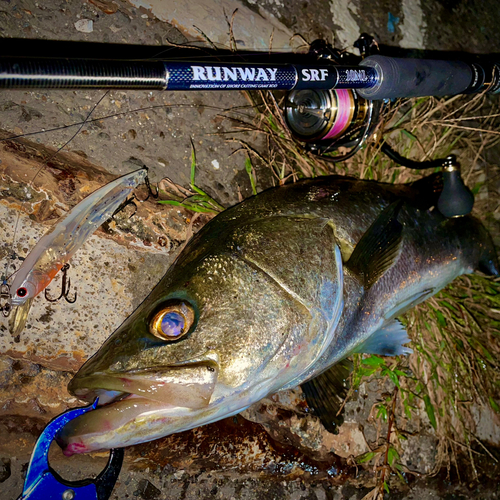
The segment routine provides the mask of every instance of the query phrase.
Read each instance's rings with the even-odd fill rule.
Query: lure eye
[[[28,293],[27,289],[23,287],[22,287],[18,289],[17,288],[16,295],[21,298],[27,297],[26,296]]]
[[[150,333],[163,340],[167,340],[171,341],[179,339],[189,331],[194,322],[194,312],[191,306],[183,302],[177,302],[164,307],[154,315],[150,323]]]

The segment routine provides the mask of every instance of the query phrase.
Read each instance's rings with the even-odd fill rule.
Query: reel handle
[[[437,206],[439,211],[447,218],[453,218],[465,216],[471,212],[474,204],[474,195],[465,184],[461,176],[459,164],[457,163],[454,155],[450,155],[443,163],[443,189],[439,198]]]

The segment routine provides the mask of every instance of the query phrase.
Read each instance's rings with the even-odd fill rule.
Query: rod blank
[[[1,58],[0,63],[0,88],[19,89],[41,88],[46,89],[86,89],[91,88],[114,89],[132,89],[161,90],[167,88],[167,78],[164,63],[156,61],[111,61],[107,60],[59,59]]]

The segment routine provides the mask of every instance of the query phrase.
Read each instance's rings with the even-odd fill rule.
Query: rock
[[[152,500],[156,499],[161,495],[161,491],[146,479],[142,479],[139,483],[139,486],[137,492],[138,496],[145,500]]]
[[[93,21],[88,19],[81,19],[74,24],[74,25],[77,31],[84,33],[92,33],[93,31]]]
[[[344,458],[354,457],[370,451],[361,427],[357,422],[347,422],[340,426],[338,435],[332,434],[326,430],[318,419],[304,410],[304,403],[302,394],[299,389],[288,391],[283,391],[272,396],[272,399],[265,399],[253,405],[242,413],[242,416],[249,420],[263,425],[272,438],[283,444],[295,446],[302,451],[316,460],[327,460],[332,453]]]
[[[438,440],[435,436],[429,435],[421,434],[416,438],[412,438],[400,441],[402,453],[400,453],[401,463],[407,467],[411,471],[416,473],[427,474],[433,472],[437,461],[437,450]]]
[[[24,359],[18,359],[12,360],[9,356],[0,355],[0,403],[0,416],[7,415],[22,415],[26,417],[42,418],[47,421],[59,413],[76,404],[77,400],[66,392],[66,387],[71,377],[71,373],[51,370]],[[2,385],[2,381],[8,377],[8,383]]]
[[[496,447],[500,446],[500,416],[493,411],[492,408],[486,405],[480,406],[478,404],[474,404],[471,409],[472,414],[476,428],[476,432],[475,434],[478,439]]]
[[[12,375],[12,369],[13,361],[10,357],[2,356],[0,358],[0,388],[2,389],[8,386],[10,383]]]
[[[4,458],[0,459],[0,483],[2,483],[8,479],[11,475],[11,460],[7,458]]]

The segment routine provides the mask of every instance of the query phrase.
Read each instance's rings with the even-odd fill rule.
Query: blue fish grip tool
[[[32,454],[27,473],[22,494],[17,500],[108,500],[115,485],[121,469],[124,454],[123,449],[112,449],[108,462],[104,470],[94,479],[87,479],[71,482],[63,479],[51,468],[48,462],[48,453],[52,442],[62,428],[73,419],[96,408],[98,400],[86,407],[71,409],[58,416],[47,425],[38,440]]]

